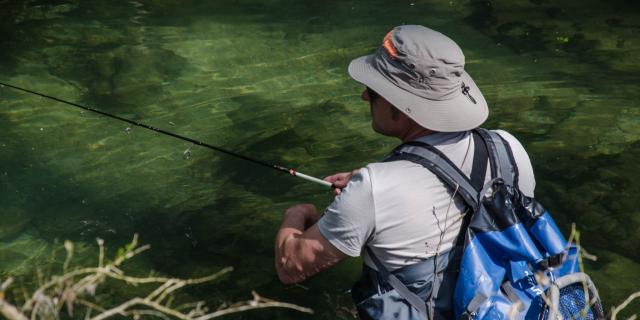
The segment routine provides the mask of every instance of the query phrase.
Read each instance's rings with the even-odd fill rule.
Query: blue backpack
[[[588,276],[578,270],[579,248],[567,243],[550,215],[536,200],[521,193],[517,186],[518,173],[509,144],[496,133],[483,129],[477,129],[472,131],[475,149],[472,173],[470,179],[436,148],[418,140],[406,143],[396,148],[384,161],[408,160],[419,164],[430,170],[461,197],[471,210],[464,216],[462,227],[453,249],[421,262],[389,272],[367,246],[366,250],[378,270],[364,266],[363,276],[353,288],[352,292],[360,318],[367,319],[557,319],[605,319],[596,288]],[[491,180],[484,184],[488,161],[491,169]]]

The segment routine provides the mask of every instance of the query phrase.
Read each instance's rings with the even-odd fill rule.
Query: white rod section
[[[301,173],[293,170],[290,170],[290,173],[294,176],[296,176],[306,180],[320,184],[328,187],[332,187],[332,183]]]

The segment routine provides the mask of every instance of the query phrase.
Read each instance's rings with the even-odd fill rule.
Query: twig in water
[[[225,306],[211,313],[203,301],[184,304],[175,308],[171,306],[176,291],[186,286],[211,282],[232,271],[234,268],[228,267],[208,276],[192,279],[182,279],[162,277],[148,277],[144,278],[127,276],[118,266],[149,248],[149,246],[138,246],[136,234],[132,242],[119,251],[114,260],[104,261],[104,242],[98,238],[98,244],[100,252],[98,266],[67,271],[74,248],[69,242],[64,243],[68,253],[63,266],[63,274],[44,279],[42,274],[38,275],[39,286],[30,297],[23,288],[25,295],[21,310],[4,299],[4,292],[14,281],[10,278],[0,284],[0,315],[10,320],[60,319],[61,310],[65,307],[69,316],[73,318],[74,306],[84,307],[84,320],[102,320],[115,316],[120,316],[138,318],[142,316],[152,316],[164,319],[199,320],[207,320],[234,313],[255,309],[276,307],[287,308],[307,313],[314,313],[311,309],[262,297],[254,291],[252,300]],[[114,307],[103,307],[87,298],[95,295],[96,288],[108,278],[131,285],[155,283],[159,285],[145,297],[134,297]]]
[[[621,305],[616,307],[617,306],[612,307],[611,312],[611,320],[616,320],[617,315],[621,310],[625,308],[635,299],[639,297],[640,297],[640,291],[639,291],[630,295]]]
[[[518,301],[511,305],[511,306],[508,313],[508,319],[511,320],[517,320],[518,318],[518,313],[523,304],[519,299]]]
[[[582,257],[589,260],[593,261],[597,261],[598,257],[587,252],[584,248],[585,247],[580,247]]]
[[[63,265],[63,272],[67,272],[69,263],[73,256],[74,247],[72,242],[67,240],[66,242],[65,240],[64,246],[67,254],[66,257],[65,261]]]

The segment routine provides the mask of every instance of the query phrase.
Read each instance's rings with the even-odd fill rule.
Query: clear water
[[[586,266],[598,286],[607,309],[640,288],[640,214],[636,195],[640,193],[640,170],[635,161],[640,155],[640,7],[637,2],[619,0],[605,1],[498,0],[494,1],[225,1],[0,1],[0,80],[96,108],[318,176],[356,168],[381,157],[398,142],[372,133],[367,106],[359,98],[362,87],[347,77],[346,67],[351,59],[373,51],[387,31],[397,24],[424,24],[451,36],[464,48],[468,68],[492,107],[487,128],[504,128],[516,135],[530,152],[537,178],[536,196],[551,210],[565,232],[576,221],[585,248],[600,259]],[[348,261],[307,281],[303,286],[285,287],[275,279],[271,245],[283,211],[292,204],[309,201],[323,208],[332,198],[324,188],[193,146],[189,160],[182,157],[189,144],[70,107],[0,87],[0,276],[23,275],[47,261],[56,240],[73,239],[88,257],[95,249],[95,237],[105,238],[111,250],[126,242],[136,231],[153,249],[138,260],[132,272],[150,270],[181,277],[202,275],[230,265],[237,269],[220,283],[190,292],[216,306],[222,302],[247,299],[252,288],[266,296],[314,308],[318,319],[350,318],[347,290],[361,268],[357,260]],[[265,310],[244,314],[238,318],[298,319],[304,316],[293,311]],[[637,303],[628,313],[640,311]]]

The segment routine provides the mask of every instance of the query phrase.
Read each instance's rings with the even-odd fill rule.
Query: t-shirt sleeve
[[[521,144],[514,136],[503,130],[494,130],[497,133],[507,141],[511,149],[518,168],[518,188],[527,196],[534,197],[535,181],[532,165],[529,157],[523,146]]]
[[[367,168],[363,168],[353,175],[348,184],[325,211],[323,215],[318,222],[319,231],[328,241],[345,254],[353,257],[360,256],[362,248],[375,229],[375,218],[370,175]]]

